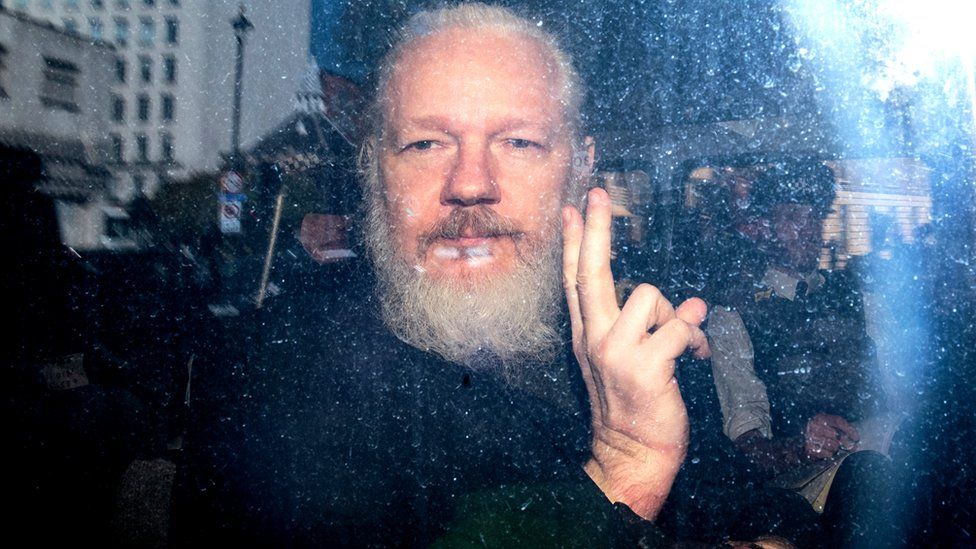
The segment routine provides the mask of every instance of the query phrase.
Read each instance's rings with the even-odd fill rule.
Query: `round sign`
[[[228,218],[235,218],[240,216],[241,210],[240,205],[233,203],[228,203],[223,205],[223,215]]]
[[[220,183],[222,192],[232,194],[241,193],[243,188],[243,178],[235,171],[232,170],[225,173],[221,178]]]

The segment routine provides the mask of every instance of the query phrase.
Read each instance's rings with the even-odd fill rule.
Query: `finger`
[[[683,302],[678,308],[676,312],[677,317],[694,326],[699,326],[705,319],[707,312],[707,307],[704,301],[700,298],[694,297]]]
[[[669,301],[665,299],[658,289],[648,284],[640,284],[632,292],[608,335],[612,339],[620,338],[624,341],[640,341],[653,328],[658,327],[675,318],[675,312]]]
[[[823,445],[823,452],[828,456],[832,456],[837,452],[840,447],[839,441],[829,438],[824,440]]]
[[[836,431],[828,425],[824,415],[820,414],[808,421],[807,428],[807,432],[812,436],[818,436],[822,437],[827,436],[836,436]]]
[[[675,313],[677,317],[697,329],[704,320],[707,314],[707,307],[704,301],[698,298],[692,298],[687,300],[680,305]],[[693,355],[699,359],[705,359],[711,357],[711,351],[707,339],[702,333],[700,342],[697,338],[688,345],[693,351]]]
[[[598,340],[609,331],[619,313],[617,306],[610,263],[611,225],[611,204],[609,196],[604,189],[594,188],[587,194],[587,206],[578,266],[577,279],[580,307],[584,329],[591,340]]]
[[[808,425],[807,437],[811,439],[823,440],[837,437],[837,432],[833,429],[818,423]]]
[[[659,360],[668,362],[673,366],[675,360],[679,357],[689,348],[696,351],[708,348],[705,336],[700,328],[690,325],[682,320],[675,318],[665,324],[655,332],[641,345],[646,351],[647,356],[654,356]],[[667,374],[672,375],[673,371]]]
[[[818,438],[814,437],[807,438],[806,445],[807,453],[815,456],[819,456],[822,452],[824,443],[823,439]]]
[[[563,283],[569,311],[573,338],[574,342],[580,341],[582,336],[582,320],[577,283],[578,264],[583,232],[583,223],[581,215],[575,207],[567,206],[562,210],[563,230]]]
[[[858,441],[860,437],[855,427],[850,424],[843,418],[839,416],[827,415],[825,418],[825,423],[830,427],[834,429],[838,432],[838,435],[842,434],[845,435],[853,441]]]
[[[840,445],[843,449],[852,451],[856,449],[859,443],[860,442],[852,440],[845,435],[840,438]]]

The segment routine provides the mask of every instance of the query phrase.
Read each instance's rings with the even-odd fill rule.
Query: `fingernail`
[[[593,200],[599,202],[602,198],[602,194],[598,192],[599,187],[594,187],[589,191],[587,196],[588,200]]]

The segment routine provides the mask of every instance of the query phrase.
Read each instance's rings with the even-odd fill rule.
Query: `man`
[[[714,380],[724,421],[724,431],[738,450],[749,459],[759,476],[768,479],[810,465],[837,458],[860,449],[860,433],[851,423],[874,416],[881,408],[872,347],[866,332],[860,298],[850,279],[843,272],[823,273],[818,270],[823,224],[835,195],[833,174],[827,166],[814,162],[795,162],[773,167],[756,182],[754,206],[767,224],[768,233],[760,245],[769,261],[760,280],[743,273],[740,287],[731,291],[723,305],[713,308],[707,329],[711,348]],[[837,477],[858,483],[868,472],[852,474],[849,469],[885,470],[883,458],[872,452],[860,455]],[[847,528],[855,526],[848,517],[839,517],[858,505],[851,502],[839,511],[838,497],[826,510],[832,531],[849,543]],[[836,488],[833,492],[853,493],[855,488]]]
[[[264,336],[262,349],[228,370],[230,381],[201,389],[217,402],[202,411],[200,431],[188,441],[190,469],[180,487],[176,508],[177,536],[236,538],[251,544],[427,545],[435,540],[601,545],[616,524],[652,521],[661,509],[685,454],[689,421],[673,375],[675,361],[689,347],[704,357],[708,344],[697,326],[706,314],[701,300],[690,300],[675,310],[651,285],[639,286],[622,309],[617,308],[610,266],[610,197],[602,190],[589,191],[585,220],[576,208],[593,158],[580,132],[581,83],[568,58],[540,27],[503,9],[474,4],[421,13],[412,18],[380,67],[370,137],[364,150],[368,251],[375,270],[376,291],[322,311],[316,325],[283,323]],[[565,359],[562,318],[568,316],[576,365]],[[559,274],[560,256],[568,314],[560,310]],[[574,169],[573,160],[586,157],[585,167]]]

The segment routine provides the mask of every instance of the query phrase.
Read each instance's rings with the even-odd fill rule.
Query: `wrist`
[[[648,447],[617,433],[604,434],[593,439],[591,458],[583,469],[611,502],[625,504],[638,515],[647,520],[654,520],[664,503],[687,452],[687,443],[655,447]]]

